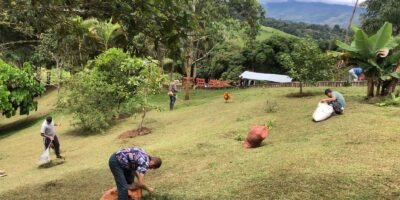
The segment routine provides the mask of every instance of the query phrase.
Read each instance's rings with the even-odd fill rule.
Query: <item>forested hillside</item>
[[[289,1],[285,2],[279,2],[263,3],[263,7],[268,11],[266,15],[267,17],[271,17],[277,19],[287,20],[295,22],[303,22],[317,24],[326,24],[332,26],[337,24],[343,27],[347,27],[353,9],[351,6],[343,5],[328,4],[315,2],[306,2]],[[356,24],[360,24],[360,15],[366,10],[359,8],[356,14],[354,22]]]

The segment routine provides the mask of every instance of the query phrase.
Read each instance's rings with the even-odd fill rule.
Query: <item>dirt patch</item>
[[[146,135],[151,133],[151,129],[144,127],[140,128],[142,129],[129,130],[124,132],[120,134],[118,138],[121,139],[126,139],[133,138],[137,136],[139,136]]]

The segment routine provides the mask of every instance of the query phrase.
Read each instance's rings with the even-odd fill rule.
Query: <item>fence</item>
[[[367,86],[367,81],[358,81],[354,82],[340,81],[321,81],[314,84],[308,84],[302,83],[302,86],[305,87],[342,87],[349,86],[362,87]],[[288,83],[267,83],[264,85],[260,85],[258,86],[271,87],[269,88],[276,87],[300,87],[300,82],[292,82]]]
[[[209,80],[208,83],[208,88],[225,88],[231,86],[229,85],[232,81],[213,80]],[[205,79],[203,78],[195,78],[197,79],[190,78],[190,85],[194,85],[195,82],[196,87],[205,88],[206,86]],[[187,83],[188,82],[186,76],[182,81],[182,85],[185,86]]]

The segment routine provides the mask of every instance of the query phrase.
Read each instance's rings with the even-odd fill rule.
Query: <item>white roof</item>
[[[266,81],[282,83],[292,82],[292,78],[286,75],[272,74],[259,73],[246,71],[239,75],[244,79],[255,80]]]

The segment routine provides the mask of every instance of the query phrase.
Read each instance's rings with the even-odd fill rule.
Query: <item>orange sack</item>
[[[268,137],[269,131],[268,127],[264,126],[255,126],[251,128],[243,144],[244,147],[247,148],[254,148],[259,147],[264,139]]]
[[[102,196],[100,200],[118,200],[118,197],[117,188],[115,187],[105,192],[103,196]],[[142,192],[142,190],[141,189],[138,189],[134,190],[128,190],[128,194],[131,200],[141,200]]]

